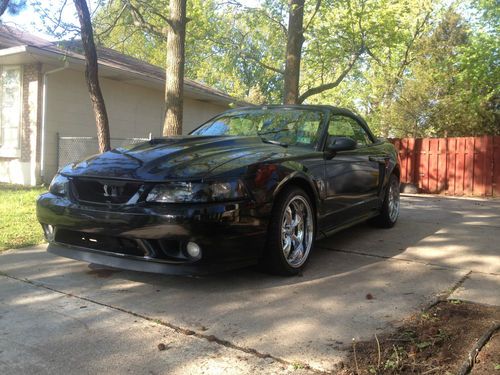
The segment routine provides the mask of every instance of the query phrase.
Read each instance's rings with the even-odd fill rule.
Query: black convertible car
[[[242,266],[262,262],[274,273],[289,275],[297,274],[306,264],[316,239],[368,219],[383,227],[393,227],[399,215],[399,168],[397,152],[390,143],[374,137],[364,120],[347,110],[328,106],[268,106],[236,109],[223,113],[194,130],[190,135],[155,139],[134,146],[119,148],[66,166],[54,177],[48,192],[40,196],[37,203],[37,215],[49,243],[48,251],[62,256],[120,268],[159,273],[196,273]]]

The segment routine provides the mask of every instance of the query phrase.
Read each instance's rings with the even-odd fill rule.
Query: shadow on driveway
[[[194,331],[207,336],[211,335],[243,348],[251,348],[289,361],[306,363],[318,369],[331,370],[342,358],[353,337],[364,340],[400,324],[402,319],[431,301],[438,294],[451,288],[470,270],[499,274],[500,263],[494,231],[498,231],[500,202],[471,201],[412,197],[403,199],[401,220],[394,229],[386,230],[360,225],[319,242],[302,277],[285,278],[266,275],[253,268],[202,277],[179,277],[122,271],[91,270],[87,264],[52,256],[39,248],[8,252],[1,256],[0,271],[20,279],[26,278],[54,289]],[[12,304],[7,298],[3,303]]]

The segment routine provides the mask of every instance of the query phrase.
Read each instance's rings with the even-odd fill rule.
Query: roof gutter
[[[42,180],[45,175],[45,152],[46,124],[47,102],[47,97],[46,99],[47,91],[47,77],[52,74],[62,71],[68,68],[69,62],[65,60],[64,66],[52,70],[46,71],[43,75],[43,80],[42,103],[42,114],[41,137],[41,148],[40,173]]]
[[[208,92],[206,90],[202,85],[195,81],[185,80],[184,83],[184,88],[185,92],[190,92],[196,94],[204,95],[206,99],[213,100],[215,103],[220,102],[227,104],[234,103],[241,106],[252,106],[252,104],[237,100],[224,93]],[[164,78],[159,78],[156,76],[140,71],[134,71],[122,66],[99,59],[98,62],[100,69],[107,69],[128,75],[132,79],[137,79],[157,84],[164,86],[165,82]],[[75,65],[85,65],[85,57],[77,53],[70,51],[58,51],[48,50],[34,46],[26,46],[27,52],[50,58],[61,59],[61,57]]]
[[[20,53],[26,52],[27,50],[28,49],[26,45],[19,45],[21,46],[17,46],[1,49],[0,50],[0,56],[7,56]]]

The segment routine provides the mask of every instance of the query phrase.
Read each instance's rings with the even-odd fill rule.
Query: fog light
[[[44,224],[43,227],[46,239],[49,241],[53,241],[55,237],[55,230],[54,226]]]
[[[193,242],[188,242],[186,248],[188,254],[193,258],[199,258],[201,255],[201,249],[199,245]]]

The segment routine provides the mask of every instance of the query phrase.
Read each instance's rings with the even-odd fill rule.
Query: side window
[[[329,123],[328,131],[329,137],[347,137],[351,138],[357,142],[358,146],[365,146],[373,143],[368,134],[362,126],[355,120],[353,118],[341,115],[333,115]]]

